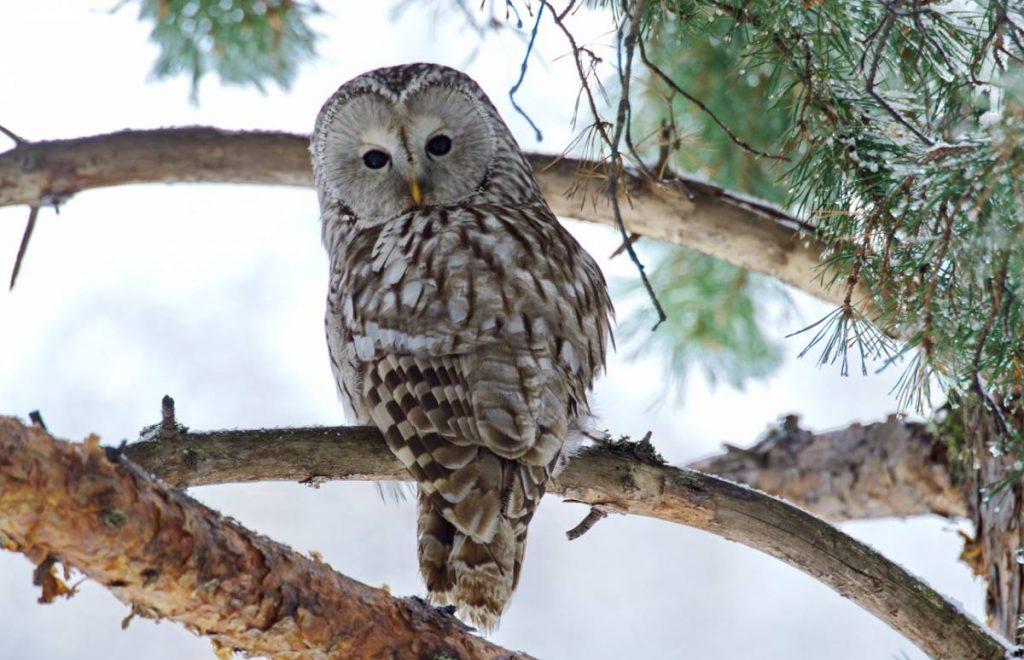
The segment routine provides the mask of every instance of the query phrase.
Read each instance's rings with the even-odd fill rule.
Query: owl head
[[[479,195],[493,202],[514,203],[524,187],[537,194],[532,171],[490,100],[473,80],[455,69],[435,64],[411,64],[373,70],[344,83],[322,108],[317,119],[311,143],[314,172],[322,203],[340,204],[347,215],[357,218],[392,218],[417,207],[459,204]],[[520,186],[495,185],[495,175],[516,171]]]

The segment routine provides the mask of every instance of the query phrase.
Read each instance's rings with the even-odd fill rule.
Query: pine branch
[[[599,444],[577,456],[548,489],[570,501],[598,506],[602,511],[646,516],[701,529],[767,553],[811,575],[879,617],[932,656],[966,658],[1003,658],[1007,652],[1005,644],[916,578],[871,549],[803,510],[751,489],[712,476],[660,464],[651,453],[637,450],[639,443],[619,442]],[[263,480],[321,481],[335,479],[396,480],[409,478],[375,429],[367,427],[336,427],[219,431],[207,433],[182,433],[178,437],[148,440],[125,446],[124,454],[173,484],[181,486]]]
[[[275,132],[234,132],[196,127],[130,131],[67,140],[27,143],[0,154],[0,207],[14,205],[45,205],[89,189],[135,183],[217,182],[312,187],[307,136]],[[841,284],[833,287],[823,280],[823,243],[810,226],[768,203],[731,192],[701,179],[670,174],[658,183],[626,169],[618,182],[632,203],[621,207],[623,222],[631,232],[685,246],[745,268],[764,273],[836,305],[843,301],[845,290]],[[614,226],[615,216],[606,194],[580,192],[580,176],[599,170],[597,163],[532,153],[530,157],[544,194],[557,215]],[[859,297],[865,301],[865,314],[873,318],[870,295],[865,288]]]
[[[40,567],[35,576],[49,598],[69,592],[53,571],[55,561],[83,572],[132,608],[132,614],[173,620],[211,639],[216,647],[264,656],[318,658],[443,657],[474,658],[526,658],[478,638],[453,617],[416,598],[397,598],[333,571],[330,567],[252,532],[143,472],[128,461],[117,460],[115,451],[101,449],[94,435],[79,445],[53,439],[41,426],[25,426],[14,418],[0,417],[0,547],[21,552]]]

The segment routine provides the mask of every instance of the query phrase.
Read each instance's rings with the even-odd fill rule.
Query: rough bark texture
[[[590,504],[606,511],[647,516],[702,529],[769,554],[813,576],[882,619],[928,653],[941,658],[1004,658],[1008,651],[1004,643],[961,612],[932,589],[873,550],[800,509],[746,487],[695,471],[662,465],[648,444],[620,443],[602,444],[577,456],[548,489],[570,500]],[[183,434],[129,445],[124,453],[170,482],[183,486],[243,480],[409,479],[375,430],[363,427],[341,427]]]
[[[969,472],[970,509],[976,537],[967,541],[962,557],[987,583],[986,607],[990,625],[1008,639],[1018,642],[1024,641],[1022,614],[1024,610],[1024,530],[1021,523],[1024,500],[1024,483],[1017,477],[1001,488],[993,488],[1015,471],[1015,459],[1009,447],[1004,446],[997,420],[990,410],[978,403],[963,405],[961,410],[965,463],[974,467]],[[1017,420],[1014,425],[1019,429],[1024,420]],[[983,495],[987,491],[994,491],[988,496]]]
[[[334,572],[328,567],[248,530],[151,477],[130,463],[113,464],[94,437],[80,446],[56,440],[39,427],[26,427],[14,418],[0,417],[0,546],[23,553],[40,566],[35,575],[49,598],[63,591],[53,571],[54,560],[77,569],[108,588],[138,615],[175,620],[197,633],[209,636],[217,646],[279,658],[521,658],[472,634],[455,619],[418,600],[397,598]]]
[[[933,514],[949,517],[964,517],[968,515],[967,489],[953,478],[949,468],[946,441],[932,435],[920,424],[903,421],[894,415],[883,422],[864,425],[856,424],[834,431],[816,434],[799,427],[797,417],[787,417],[762,440],[750,448],[727,447],[726,453],[692,463],[689,467],[747,484],[797,504],[818,516],[831,521]]]
[[[83,190],[131,183],[214,182],[312,186],[307,136],[274,132],[229,132],[211,128],[193,127],[120,132],[68,140],[33,142],[0,154],[0,206],[56,204]],[[622,205],[623,220],[629,230],[656,239],[683,245],[745,268],[765,273],[825,300],[839,304],[845,295],[845,284],[830,287],[822,268],[823,245],[814,235],[814,229],[769,204],[738,195],[698,179],[680,176],[658,183],[630,174],[620,181],[627,198]],[[614,221],[599,163],[532,153],[530,157],[546,199],[559,216],[612,225]],[[875,313],[866,290],[860,290],[854,300],[860,300],[866,313]]]

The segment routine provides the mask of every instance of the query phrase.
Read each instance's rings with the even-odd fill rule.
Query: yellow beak
[[[416,206],[420,206],[422,203],[422,192],[419,183],[415,178],[410,181],[410,193],[413,201]]]

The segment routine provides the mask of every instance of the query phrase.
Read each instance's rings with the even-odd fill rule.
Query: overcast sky
[[[181,421],[196,429],[344,423],[329,370],[322,327],[327,262],[320,246],[316,196],[307,189],[200,185],[122,187],[85,193],[67,203],[60,215],[43,210],[15,292],[0,289],[0,413],[23,415],[40,408],[52,433],[77,440],[95,431],[109,444],[136,437],[139,428],[157,420],[161,395],[175,396]],[[518,98],[546,134],[541,144],[511,109],[506,92],[518,77],[523,42],[511,34],[489,39],[472,59],[479,40],[455,21],[432,22],[430,12],[408,10],[395,21],[384,3],[321,2],[331,13],[316,24],[325,37],[318,62],[305,66],[291,91],[250,92],[204,81],[198,106],[189,104],[187,80],[154,83],[148,73],[157,52],[136,16],[136,2],[111,15],[113,1],[39,0],[8,4],[0,24],[0,122],[29,139],[71,137],[123,129],[197,124],[309,132],[322,101],[344,80],[378,66],[425,60],[462,67],[489,92],[524,148],[560,153],[574,136],[570,122],[577,84],[556,29],[541,30],[535,59]],[[545,658],[922,658],[921,652],[884,624],[807,576],[763,554],[698,531],[642,518],[610,517],[572,544],[563,535],[586,511],[549,496],[534,519],[522,582],[494,641]],[[656,446],[674,464],[717,452],[720,443],[749,444],[778,416],[795,411],[815,430],[880,419],[896,408],[889,391],[897,374],[849,378],[796,357],[805,339],[786,342],[787,361],[775,376],[738,391],[692,379],[681,402],[653,405],[665,390],[657,358],[630,362],[617,355],[595,393],[595,408],[609,429],[638,436],[651,429]],[[196,488],[191,494],[252,528],[303,551],[317,550],[334,568],[372,585],[388,584],[395,594],[422,594],[416,568],[414,507],[382,503],[371,483],[335,483],[313,489],[296,484],[262,484]],[[211,658],[211,645],[174,624],[137,620],[121,631],[127,608],[88,580],[73,599],[42,607],[25,557],[5,552],[0,555],[0,658]],[[847,524],[842,529],[879,549],[981,618],[983,588],[956,559],[962,546],[953,523],[934,518]],[[612,278],[634,275],[627,261],[606,259],[618,242],[606,228],[572,222],[568,226]],[[0,208],[0,272],[12,265],[28,210]],[[829,308],[796,293],[798,314],[772,330],[780,337],[826,314]],[[575,27],[608,56],[608,26],[600,16],[581,15]]]

